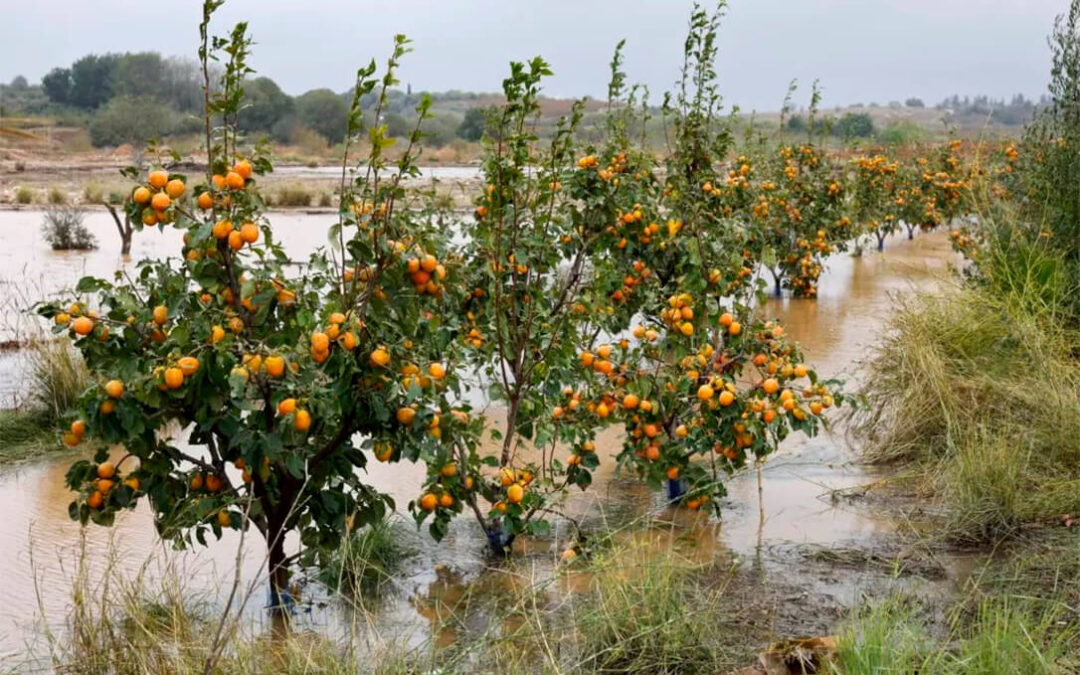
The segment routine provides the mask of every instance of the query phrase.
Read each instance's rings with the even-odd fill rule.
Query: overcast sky
[[[509,61],[543,55],[556,71],[545,90],[555,96],[604,95],[611,52],[618,39],[627,38],[626,65],[630,81],[646,83],[655,94],[669,88],[677,75],[690,1],[674,0],[229,0],[216,18],[215,33],[223,34],[238,20],[247,19],[256,44],[253,66],[294,95],[318,86],[346,90],[358,65],[374,56],[384,61],[394,33],[404,33],[414,40],[415,52],[405,59],[400,78],[416,89],[498,91]],[[951,93],[1038,96],[1044,91],[1049,69],[1048,33],[1056,14],[1066,11],[1069,0],[732,0],[720,37],[719,70],[726,99],[747,109],[776,110],[791,79],[798,78],[806,91],[814,78],[821,80],[827,106],[899,100],[915,95],[933,104]],[[195,56],[200,0],[178,0],[169,4],[131,0],[0,0],[0,82],[21,74],[35,82],[53,66],[65,66],[86,53],[156,50],[166,55]]]

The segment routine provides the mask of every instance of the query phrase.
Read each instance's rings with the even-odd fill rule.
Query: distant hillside
[[[67,67],[54,68],[36,85],[20,77],[0,87],[0,148],[32,148],[37,151],[84,151],[93,148],[142,147],[150,138],[166,138],[176,147],[196,146],[201,129],[202,92],[198,69],[193,61],[146,53],[86,55]],[[939,136],[953,130],[963,134],[1015,134],[1036,112],[1038,104],[1019,96],[1009,101],[954,96],[931,108],[914,98],[885,105],[869,104],[820,111],[817,124],[837,138],[871,138],[884,142],[901,142]],[[252,137],[265,137],[299,157],[319,157],[343,139],[351,93],[317,89],[290,97],[269,77],[254,77],[245,84],[246,107],[240,118],[240,129]],[[430,93],[432,117],[423,126],[432,162],[467,162],[477,154],[471,146],[483,136],[485,110],[502,102],[501,94],[450,91]],[[406,137],[416,125],[415,110],[424,93],[406,90],[391,90],[380,121],[393,136]],[[571,99],[541,99],[540,136],[550,133],[557,118],[571,111]],[[585,139],[601,137],[605,102],[587,99],[581,133]],[[743,114],[744,123],[779,125],[780,113]],[[790,131],[802,132],[808,123],[806,111],[796,111],[784,121]],[[658,145],[662,144],[662,129],[658,120],[646,132]],[[362,100],[365,110],[374,110],[374,92]]]

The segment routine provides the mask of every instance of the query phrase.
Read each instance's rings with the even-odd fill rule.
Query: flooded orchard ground
[[[589,492],[573,494],[565,510],[589,523],[603,519],[615,523],[661,521],[675,526],[649,530],[636,526],[623,533],[650,546],[676,546],[695,561],[725,557],[751,561],[766,579],[844,604],[851,602],[871,571],[859,568],[816,568],[803,560],[806,547],[871,548],[888,545],[895,523],[862,505],[829,499],[831,492],[866,484],[876,478],[852,462],[842,427],[813,439],[791,438],[763,469],[763,500],[759,504],[757,475],[752,471],[732,479],[722,523],[705,519],[704,514],[666,508],[662,496],[616,474],[613,460],[622,440],[614,428],[602,435],[597,445],[602,461]],[[380,634],[414,644],[430,640],[444,646],[459,637],[454,625],[442,625],[448,610],[470,593],[498,593],[503,587],[551,577],[559,551],[566,546],[570,528],[556,527],[551,540],[522,541],[517,555],[503,567],[489,567],[483,556],[484,540],[469,515],[457,519],[445,541],[435,545],[423,531],[412,536],[415,552],[382,600],[372,603],[370,615],[347,609],[310,585],[302,595],[326,601],[307,604],[300,625],[337,634],[377,621]],[[859,377],[858,364],[891,310],[894,296],[929,287],[947,277],[948,266],[959,262],[944,233],[889,240],[885,253],[869,252],[859,259],[842,253],[830,260],[816,301],[772,298],[762,311],[783,323],[821,375],[846,378],[850,389]],[[6,516],[0,524],[0,542],[7,554],[0,560],[0,575],[8,581],[5,602],[0,605],[0,653],[19,655],[44,649],[40,618],[59,631],[71,599],[71,583],[82,542],[79,526],[68,519],[69,494],[62,483],[71,455],[0,474],[0,495]],[[0,281],[7,297],[51,297],[84,275],[111,276],[120,265],[130,270],[136,259],[174,255],[180,244],[179,232],[150,230],[136,234],[131,261],[122,261],[114,225],[107,213],[94,211],[85,220],[102,248],[88,253],[53,253],[39,236],[41,211],[0,212]],[[112,530],[90,527],[86,532],[86,557],[100,577],[112,552],[119,570],[134,573],[150,559],[149,576],[154,577],[165,564],[174,565],[190,594],[221,603],[232,582],[241,536],[233,531],[207,548],[176,555],[155,537],[149,508],[121,514]],[[325,242],[324,234],[335,216],[271,213],[273,229],[288,251],[299,259]],[[394,497],[400,510],[413,498],[424,473],[420,465],[369,466],[370,481]],[[261,573],[266,549],[256,534],[243,543],[241,570],[246,586]],[[19,389],[21,377],[18,354],[0,355],[0,393],[8,402]],[[550,586],[549,593],[568,593],[587,585],[588,579],[567,573]],[[255,590],[246,610],[253,622],[264,621],[265,590]],[[12,337],[26,319],[6,307],[2,326],[6,337]],[[957,580],[963,569],[945,570],[947,584]]]

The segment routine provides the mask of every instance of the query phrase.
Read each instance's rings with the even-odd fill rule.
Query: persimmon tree
[[[459,268],[443,255],[447,245],[440,218],[422,203],[410,203],[401,181],[415,172],[420,131],[414,131],[395,163],[384,156],[392,142],[383,125],[363,129],[359,98],[373,91],[381,108],[408,41],[399,36],[384,74],[376,79],[374,62],[358,72],[347,130],[349,144],[363,133],[371,150],[351,171],[348,148],[343,161],[340,213],[328,245],[295,264],[279,245],[259,193],[259,179],[272,168],[262,148],[248,149],[237,132],[250,42],[242,23],[226,38],[210,37],[208,24],[220,0],[206,0],[201,28],[208,160],[205,182],[155,168],[132,191],[132,216],[142,223],[152,219],[184,232],[181,258],[141,262],[131,280],[82,279],[77,288],[82,298],[69,307],[46,303],[39,310],[75,339],[94,381],[66,438],[69,444],[88,443],[95,449],[93,459],[74,462],[65,479],[78,496],[69,509],[74,519],[110,525],[118,512],[148,501],[159,533],[180,547],[221,535],[223,530],[255,528],[268,543],[267,568],[275,606],[284,601],[290,562],[315,560],[336,548],[349,528],[372,522],[394,507],[392,500],[364,481],[360,470],[372,459],[437,461],[455,436],[469,433],[469,414],[454,405],[460,377],[446,358],[455,335],[456,310],[444,290]],[[210,62],[222,57],[221,82],[212,84]],[[111,460],[107,447],[123,445],[123,455]],[[426,99],[417,110],[422,121],[428,112]]]
[[[844,187],[844,172],[825,152],[815,145],[813,133],[820,94],[815,84],[811,100],[809,121],[811,132],[806,142],[796,145],[782,142],[776,148],[764,138],[759,141],[756,180],[749,182],[747,188],[753,195],[743,216],[751,226],[751,249],[760,251],[759,260],[761,267],[772,275],[775,296],[779,296],[784,288],[790,288],[795,296],[812,298],[817,296],[817,283],[829,255],[846,247],[851,234]],[[790,96],[794,89],[792,85],[782,116],[790,109]]]
[[[618,408],[627,436],[618,462],[657,488],[664,481],[680,481],[687,491],[680,498],[686,506],[697,509],[725,494],[724,477],[742,468],[748,460],[764,460],[792,430],[812,435],[820,428],[825,410],[843,401],[834,384],[819,381],[815,372],[803,363],[798,348],[788,342],[781,325],[761,318],[762,280],[753,280],[749,267],[759,261],[753,250],[761,235],[738,207],[754,177],[754,168],[745,156],[729,163],[730,127],[719,114],[721,102],[715,82],[716,35],[723,5],[713,14],[697,9],[692,14],[682,83],[665,105],[673,133],[664,179],[654,200],[657,219],[672,223],[662,244],[669,272],[645,288],[650,292],[620,356],[623,378],[601,383],[604,387],[599,403]]]
[[[551,72],[542,58],[514,64],[502,85],[506,101],[489,119],[483,167],[485,189],[476,199],[474,217],[464,224],[462,258],[468,271],[459,313],[464,319],[458,342],[500,411],[481,422],[498,446],[495,454],[484,454],[476,438],[459,438],[458,467],[474,488],[464,498],[485,531],[493,553],[504,553],[518,534],[545,532],[568,487],[586,488],[598,463],[593,438],[614,410],[591,402],[592,381],[578,373],[579,352],[588,353],[587,364],[604,378],[618,378],[611,345],[592,346],[600,335],[620,331],[635,306],[636,288],[650,277],[650,269],[627,254],[629,231],[643,219],[641,207],[633,203],[644,175],[635,171],[626,153],[615,150],[576,152],[575,136],[584,109],[580,101],[559,123],[551,141],[540,143],[535,132],[542,79]],[[438,490],[447,474],[457,470],[431,467],[429,491]],[[555,448],[567,444],[582,451],[571,464],[556,457]],[[494,468],[494,476],[483,475],[484,466]],[[613,97],[622,89],[613,79]]]
[[[857,156],[851,160],[852,168],[851,188],[852,192],[852,217],[857,239],[870,234],[876,239],[878,251],[884,250],[885,239],[900,227],[896,214],[896,200],[897,172],[900,167],[900,163],[883,154]]]

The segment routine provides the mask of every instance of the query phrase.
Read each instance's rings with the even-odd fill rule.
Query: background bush
[[[43,223],[43,236],[54,250],[87,250],[97,248],[96,238],[88,231],[83,223],[84,213],[82,209],[76,206],[53,206],[46,211]]]

